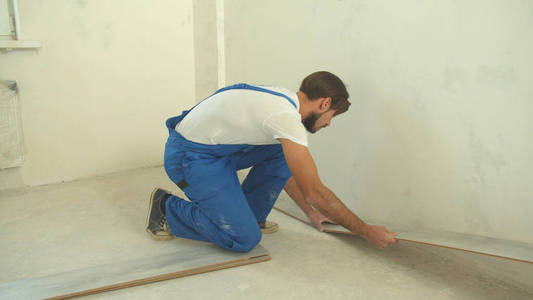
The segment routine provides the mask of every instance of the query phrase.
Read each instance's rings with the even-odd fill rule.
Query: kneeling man
[[[190,202],[157,188],[151,195],[147,223],[147,232],[156,239],[167,239],[175,236],[185,238],[210,242],[231,251],[246,252],[254,248],[261,239],[262,231],[273,231],[277,225],[265,221],[283,188],[301,208],[319,229],[323,221],[332,220],[364,238],[381,249],[391,243],[396,243],[395,234],[382,226],[367,225],[346,207],[321,181],[308,147],[306,130],[312,133],[330,125],[333,117],[347,111],[350,105],[348,93],[344,84],[336,75],[323,71],[311,74],[304,79],[297,93],[278,87],[239,84],[222,88],[189,110],[166,121],[169,133],[164,156],[164,165],[169,178],[183,190]],[[238,170],[252,167],[241,186],[237,174]]]

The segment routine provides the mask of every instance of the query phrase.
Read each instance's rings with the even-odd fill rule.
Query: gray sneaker
[[[150,199],[149,207],[146,224],[146,230],[150,235],[153,238],[157,240],[166,240],[171,239],[174,237],[170,231],[165,215],[162,209],[162,202],[167,199],[171,194],[164,190],[163,189],[155,188],[152,193]]]

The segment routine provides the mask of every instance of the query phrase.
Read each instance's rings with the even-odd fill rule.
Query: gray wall
[[[225,8],[226,28],[227,84],[242,81],[253,83],[278,84],[296,90],[305,75],[318,70],[328,70],[340,76],[348,86],[353,105],[349,112],[334,119],[332,126],[311,137],[311,149],[317,163],[322,180],[351,208],[366,221],[384,222],[406,228],[423,228],[468,233],[533,243],[532,227],[533,196],[533,122],[530,117],[533,110],[533,34],[533,1],[413,1],[261,1],[227,0]]]

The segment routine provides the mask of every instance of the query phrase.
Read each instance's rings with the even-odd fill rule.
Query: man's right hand
[[[384,248],[391,244],[395,244],[399,242],[395,237],[398,233],[388,231],[387,227],[382,226],[372,225],[368,225],[367,229],[363,237],[370,243],[379,248]]]

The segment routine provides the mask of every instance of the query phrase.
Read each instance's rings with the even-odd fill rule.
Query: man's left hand
[[[321,232],[325,231],[322,224],[325,223],[335,224],[333,221],[323,215],[319,212],[313,209],[307,215],[314,225],[320,232]]]

